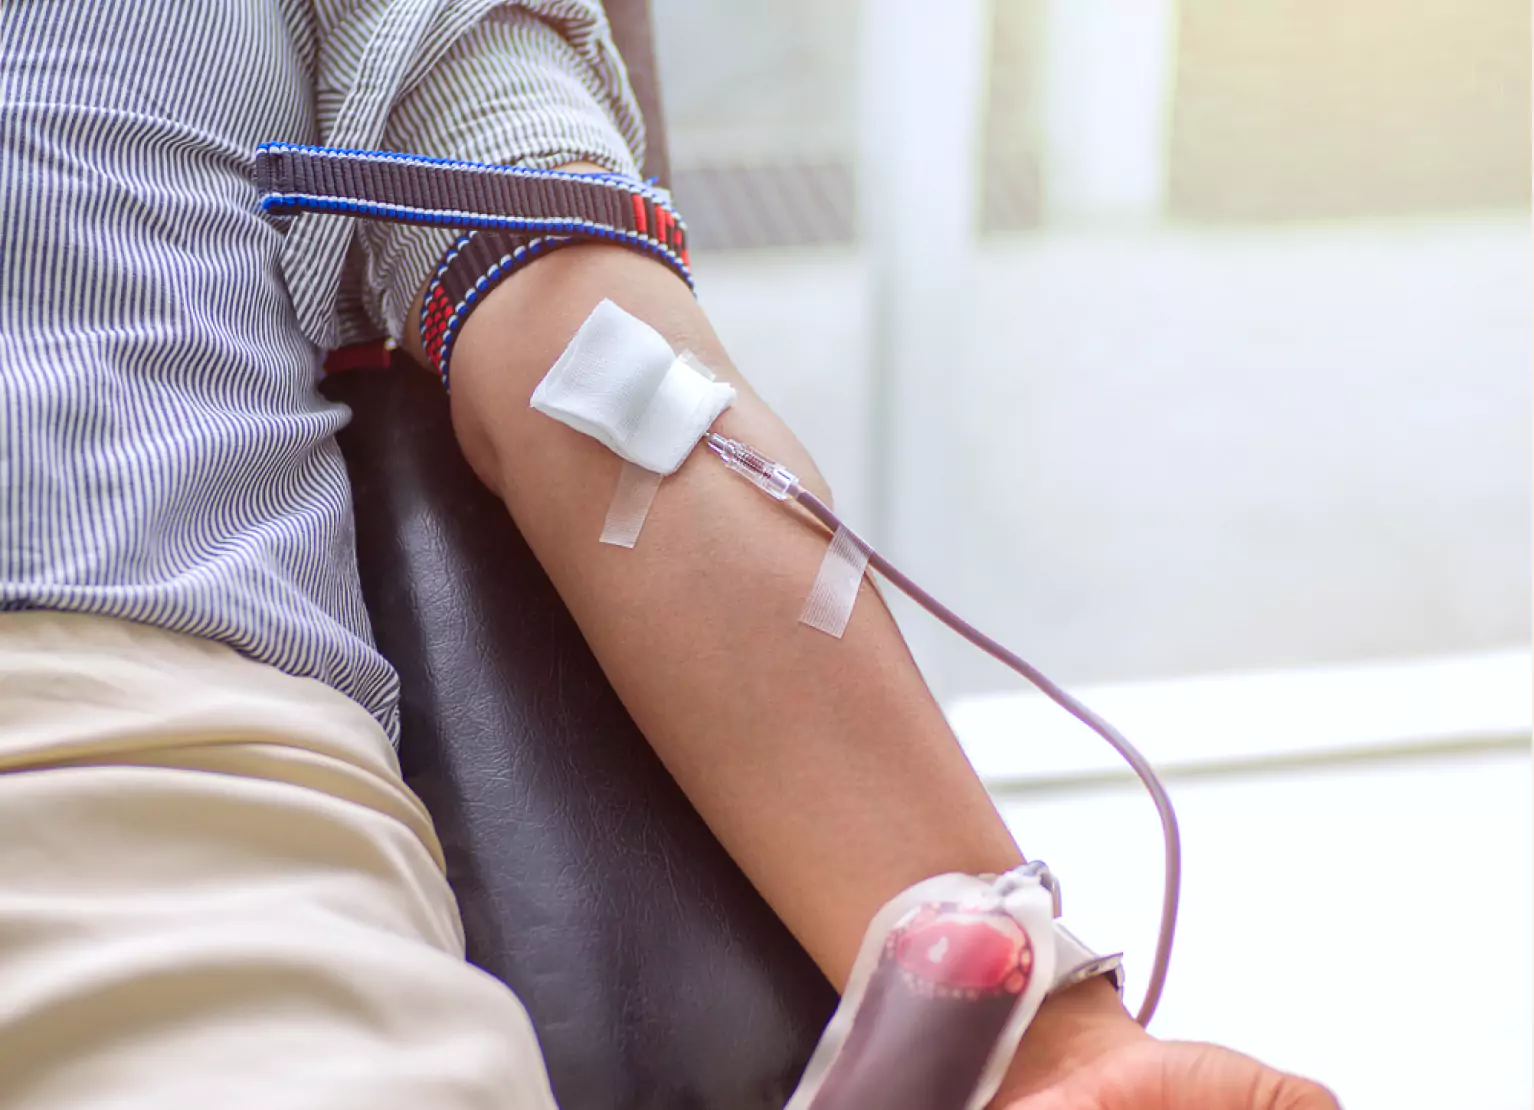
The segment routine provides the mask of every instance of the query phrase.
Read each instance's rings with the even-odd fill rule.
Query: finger
[[[1278,1098],[1271,1103],[1274,1110],[1341,1110],[1340,1102],[1330,1090],[1319,1083],[1293,1076],[1285,1076]]]

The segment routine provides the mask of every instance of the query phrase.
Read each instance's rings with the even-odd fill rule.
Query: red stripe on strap
[[[390,352],[383,342],[352,345],[335,349],[327,354],[324,363],[325,374],[333,374],[359,370],[386,369],[390,363]]]

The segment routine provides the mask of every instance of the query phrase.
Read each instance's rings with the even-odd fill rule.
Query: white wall
[[[1391,223],[1103,235],[1050,233],[988,244],[974,261],[971,355],[931,366],[964,418],[931,421],[962,433],[902,444],[913,456],[942,455],[955,480],[945,528],[928,533],[914,562],[937,567],[929,587],[1059,678],[1089,681],[1496,648],[1528,642],[1530,602],[1530,264],[1526,215]],[[868,504],[866,281],[855,254],[700,257],[697,268],[704,303],[740,364],[821,458],[854,522]],[[925,638],[922,662],[945,696],[1011,686],[1011,677],[960,641]]]
[[[1166,995],[1153,1028],[1160,1036],[1231,1043],[1275,1065],[1326,1080],[1349,1110],[1526,1110],[1534,1099],[1531,1011],[1530,764],[1526,752],[1441,761],[1386,763],[1183,784],[1175,789],[1185,836],[1185,894],[1180,933]],[[1143,989],[1160,893],[1159,841],[1148,801],[1130,788],[1115,791],[999,801],[1024,850],[1047,860],[1062,877],[1067,918],[1093,944],[1127,948],[1131,1003]]]

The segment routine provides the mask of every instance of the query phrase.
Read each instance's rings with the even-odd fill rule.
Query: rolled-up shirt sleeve
[[[377,0],[371,3],[322,3],[317,3],[316,120],[321,144],[546,168],[587,160],[615,172],[636,175],[644,155],[644,126],[600,4],[593,0],[527,0],[518,4],[487,0]],[[331,347],[384,335],[400,340],[414,299],[458,231],[317,215],[300,216],[290,231],[283,261],[301,326],[320,346]]]

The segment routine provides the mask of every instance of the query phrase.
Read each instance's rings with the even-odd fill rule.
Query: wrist
[[[994,1110],[1059,1082],[1063,1078],[1124,1045],[1150,1039],[1150,1035],[1133,1020],[1122,1004],[1118,994],[1106,977],[1099,976],[1047,998],[1028,1028],[991,1106]]]

